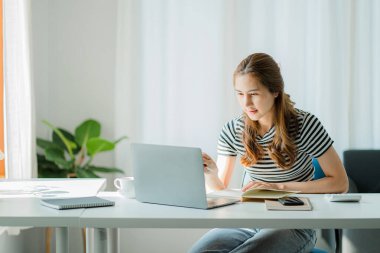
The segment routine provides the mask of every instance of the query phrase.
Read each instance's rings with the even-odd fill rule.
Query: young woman
[[[278,65],[269,55],[262,53],[257,53],[249,56],[238,65],[234,73],[233,80],[237,98],[243,111],[242,115],[235,118],[225,124],[220,135],[218,145],[218,157],[217,165],[209,155],[203,153],[204,169],[208,186],[215,190],[222,190],[228,186],[238,154],[241,162],[250,177],[251,181],[243,187],[243,191],[253,188],[264,188],[299,191],[303,193],[342,193],[348,191],[348,179],[342,163],[333,146],[333,142],[320,122],[314,115],[296,108],[290,98],[284,91],[284,83]],[[240,229],[214,229],[205,234],[189,251],[193,253],[206,252],[235,252],[239,253],[252,252],[258,253],[287,252],[310,252],[316,242],[315,230],[309,229],[255,229],[244,228]],[[321,179],[312,181],[314,170],[312,163],[312,158],[317,158],[326,176]],[[221,178],[217,177],[220,168]]]

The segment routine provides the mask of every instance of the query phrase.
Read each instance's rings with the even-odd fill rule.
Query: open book
[[[247,191],[242,193],[242,201],[248,201],[258,199],[273,199],[275,200],[293,194],[300,192],[298,191],[286,191],[274,189],[260,189],[254,188],[256,189],[251,189]]]
[[[214,192],[208,194],[208,197],[228,197],[241,198],[242,201],[261,200],[270,199],[274,200],[293,194],[298,193],[298,191],[284,191],[273,189],[268,189],[270,190],[264,189],[252,189],[245,192],[243,192],[239,189],[227,189],[223,190]]]

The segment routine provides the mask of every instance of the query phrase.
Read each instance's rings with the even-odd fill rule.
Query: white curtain
[[[33,113],[33,96],[31,79],[30,60],[30,47],[29,30],[30,4],[29,0],[3,0],[4,30],[4,53],[5,121],[5,156],[6,178],[11,179],[28,179],[36,176],[36,161]],[[25,229],[29,227],[0,227],[0,235],[6,231],[11,235],[18,235],[21,229]]]
[[[4,76],[5,98],[5,152],[6,178],[11,179],[28,179],[36,176],[36,161],[33,113],[34,109],[30,67],[29,32],[30,4],[29,0],[3,0],[4,9],[3,13],[4,19]],[[6,231],[12,235],[18,235],[21,229],[25,229],[29,227],[0,227],[0,235]]]
[[[225,121],[237,115],[240,111],[233,94],[232,81],[233,70],[244,57],[255,52],[267,52],[280,64],[285,82],[285,88],[299,107],[318,116],[334,140],[336,148],[341,155],[343,150],[351,148],[380,148],[380,70],[380,2],[375,0],[351,1],[341,0],[331,1],[327,0],[219,1],[191,0],[187,1],[119,0],[119,7],[116,82],[116,135],[127,132],[131,141],[198,146],[215,156],[216,141],[221,127]],[[121,148],[116,157],[116,164],[127,168],[128,153]]]
[[[6,177],[9,179],[28,179],[36,176],[34,121],[33,89],[32,88],[30,66],[29,34],[30,4],[29,0],[4,0],[4,54],[5,105],[6,150]]]

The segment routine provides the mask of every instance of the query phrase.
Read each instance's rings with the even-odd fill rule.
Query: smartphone
[[[300,205],[304,205],[304,202],[300,199],[297,197],[284,197],[277,200],[283,205],[288,206]]]

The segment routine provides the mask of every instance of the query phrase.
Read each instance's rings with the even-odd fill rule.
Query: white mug
[[[114,181],[114,185],[118,190],[119,193],[124,196],[128,198],[135,198],[135,192],[134,181],[134,177],[123,177],[119,178],[116,178]]]

